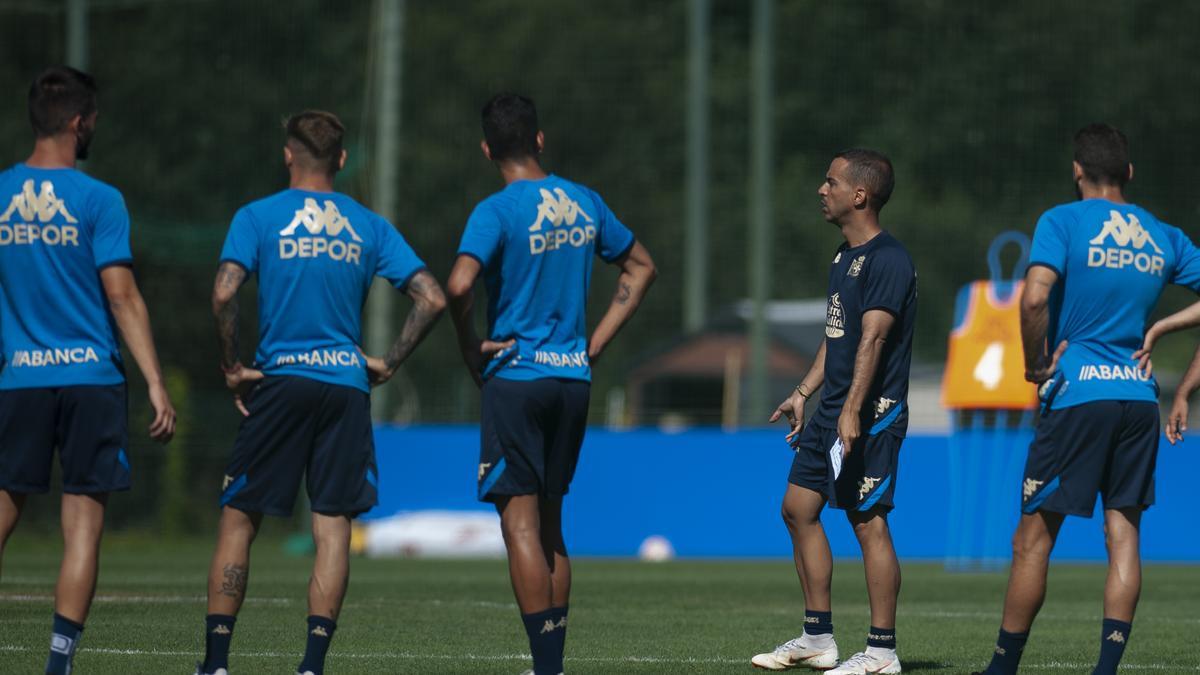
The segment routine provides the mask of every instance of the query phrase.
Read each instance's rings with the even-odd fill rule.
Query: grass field
[[[623,560],[577,559],[566,670],[571,673],[752,673],[747,658],[797,634],[802,614],[800,595],[789,561],[641,563]],[[356,560],[353,565],[350,589],[328,663],[330,673],[518,673],[528,666],[527,648],[502,561]],[[203,652],[204,580],[209,550],[208,541],[156,542],[124,536],[106,540],[98,595],[76,661],[77,673],[190,673]],[[997,627],[1005,578],[999,574],[946,574],[938,564],[905,564],[898,637],[906,673],[963,673],[986,662]],[[234,673],[294,673],[303,649],[306,586],[310,559],[285,556],[278,540],[263,539],[255,548],[247,602],[236,626],[231,664]],[[0,673],[39,673],[44,663],[59,550],[51,541],[18,531],[9,546],[0,580]],[[1125,665],[1130,671],[1199,672],[1192,639],[1200,628],[1200,567],[1150,566]],[[1097,649],[1104,569],[1099,566],[1057,566],[1052,572],[1049,596],[1025,655],[1023,672],[1089,672]],[[869,622],[860,566],[841,562],[835,573],[834,622],[844,656],[859,650]]]

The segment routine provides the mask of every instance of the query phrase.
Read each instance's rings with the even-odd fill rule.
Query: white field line
[[[420,654],[404,652],[349,653],[335,651],[336,658],[433,661],[447,661],[451,660],[492,662],[509,661],[529,661],[532,657],[527,654],[509,654],[483,655],[466,653],[446,654]],[[569,657],[567,661],[595,663],[626,663],[689,664],[741,664],[749,662],[747,658],[687,658],[644,656],[612,657]],[[190,657],[203,656],[201,651],[121,649],[81,647],[80,652],[112,655]],[[1022,669],[1039,670],[1085,670],[1095,665],[1090,663],[1049,662],[1038,664],[1023,664]],[[1200,672],[1200,666],[1186,667],[1157,664],[1123,664],[1120,670],[1131,670]],[[298,656],[299,652],[235,652],[230,656],[250,658],[290,658]],[[34,652],[33,648],[16,645],[0,645],[0,652]],[[953,667],[953,664],[939,664],[939,667]]]

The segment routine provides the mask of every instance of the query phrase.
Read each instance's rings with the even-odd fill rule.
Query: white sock
[[[818,649],[827,649],[833,647],[835,644],[832,633],[814,635],[804,632],[802,636],[802,644],[806,647]]]
[[[896,652],[894,648],[890,648],[874,647],[868,646],[865,653],[870,656],[877,658],[895,660],[897,657]]]

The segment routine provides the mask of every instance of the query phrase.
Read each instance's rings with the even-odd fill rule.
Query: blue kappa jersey
[[[827,428],[836,429],[853,377],[858,347],[862,337],[862,316],[870,310],[882,310],[894,315],[895,321],[886,341],[861,414],[863,435],[885,432],[904,437],[908,423],[907,395],[917,300],[917,286],[915,268],[907,251],[901,243],[887,232],[883,232],[858,247],[840,246],[830,268],[824,363],[824,382],[819,405],[811,421]]]
[[[1145,209],[1131,204],[1116,204],[1100,198],[1056,206],[1043,214],[1036,227],[1029,265],[1041,265],[1058,272],[1059,278],[1051,294],[1048,340],[1052,350],[1063,339],[1069,344],[1059,364],[1060,370],[1042,390],[1043,400],[1054,410],[1099,400],[1157,401],[1157,383],[1140,371],[1130,355],[1141,346],[1148,318],[1167,282],[1179,284],[1200,292],[1200,252],[1179,229],[1162,223]]]
[[[590,381],[585,312],[594,254],[609,263],[624,256],[634,244],[634,234],[622,224],[596,193],[581,185],[552,175],[537,181],[517,181],[481,202],[470,216],[459,247],[459,254],[472,256],[481,263],[488,296],[488,337],[493,340],[516,339],[514,347],[497,355],[485,367],[484,378],[495,376],[516,380],[560,378]]]
[[[0,338],[3,348],[3,369],[0,373],[0,389],[120,384],[125,381],[115,328],[98,272],[109,265],[132,263],[129,241],[130,221],[122,196],[117,190],[74,169],[41,169],[18,164],[0,174]]]
[[[379,275],[401,290],[424,265],[397,230],[387,221],[344,194],[289,189],[243,207],[235,214],[221,256],[222,262],[231,261],[258,275],[259,342],[254,366],[269,375],[295,375],[369,391],[365,360],[360,350],[362,309],[374,276]]]

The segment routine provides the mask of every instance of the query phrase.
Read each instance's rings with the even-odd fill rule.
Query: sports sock
[[[322,675],[326,656],[334,632],[336,628],[336,622],[329,618],[317,615],[310,615],[307,620],[307,641],[305,655],[298,669],[299,674],[311,671],[315,675]]]
[[[556,636],[556,642],[557,652],[561,661],[565,652],[565,644],[567,628],[568,627],[567,618],[569,606],[565,605],[563,607],[551,607],[552,619],[558,628],[552,634]]]
[[[48,660],[44,671],[49,675],[70,675],[73,657],[84,626],[55,613],[53,619],[51,643]]]
[[[806,608],[805,612],[804,627],[803,633],[810,636],[832,635],[833,631],[832,616],[832,611],[821,611],[811,610]]]
[[[559,632],[565,628],[565,623],[561,628],[555,618],[555,610],[551,608],[538,613],[523,614],[522,618],[529,640],[535,675],[558,675],[563,672],[563,664],[562,655],[559,649]]]
[[[868,633],[867,640],[867,645],[869,649],[882,650],[889,650],[894,652],[896,644],[895,628],[885,629],[874,626],[871,626]]]
[[[1029,632],[1021,633],[1009,633],[1001,628],[997,641],[994,654],[988,668],[983,672],[987,675],[1016,675],[1022,653],[1029,636]]]
[[[1111,618],[1105,618],[1102,623],[1101,644],[1099,659],[1092,675],[1115,675],[1130,635],[1131,624]]]
[[[228,668],[228,656],[234,627],[236,620],[235,616],[216,614],[208,614],[205,620],[206,627],[205,638],[205,659],[201,669],[204,673],[211,673],[221,668]]]

